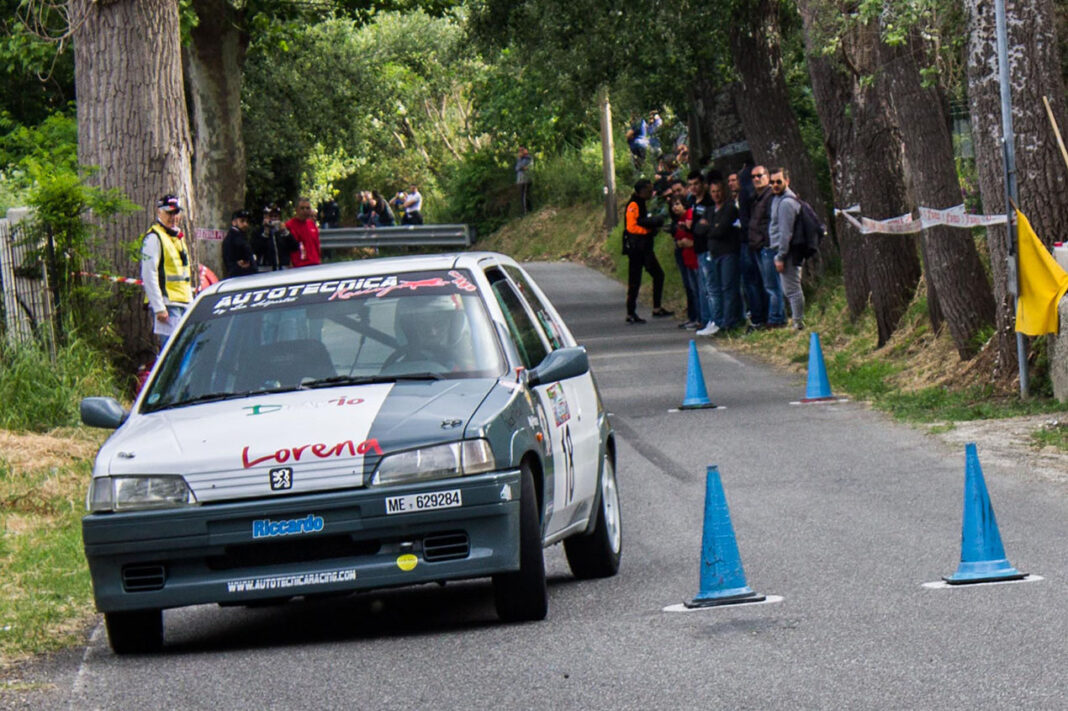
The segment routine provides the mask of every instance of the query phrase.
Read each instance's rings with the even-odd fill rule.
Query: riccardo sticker
[[[413,554],[403,554],[398,557],[396,561],[398,568],[405,572],[410,572],[418,565],[418,558]]]

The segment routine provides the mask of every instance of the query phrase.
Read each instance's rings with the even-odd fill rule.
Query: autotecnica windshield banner
[[[417,294],[449,294],[475,292],[477,288],[466,270],[440,271],[377,275],[298,283],[215,294],[197,306],[196,313],[201,319],[299,304],[304,305],[356,299],[369,299]]]

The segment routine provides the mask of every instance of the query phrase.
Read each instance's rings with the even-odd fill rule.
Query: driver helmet
[[[396,319],[397,331],[404,336],[405,341],[410,344],[433,349],[449,348],[459,343],[463,335],[466,319],[462,301],[459,296],[442,295],[433,297],[417,296],[404,297],[399,300],[396,311]]]

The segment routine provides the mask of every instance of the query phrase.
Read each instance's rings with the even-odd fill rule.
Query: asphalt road
[[[53,708],[457,709],[508,708],[591,709],[1068,708],[1067,500],[1019,467],[983,467],[1008,557],[1018,569],[1043,577],[1035,582],[935,590],[921,585],[956,571],[960,548],[964,453],[854,403],[802,406],[788,404],[803,394],[804,383],[721,351],[716,340],[700,341],[700,355],[710,395],[722,409],[671,413],[684,397],[689,336],[670,319],[625,325],[622,287],[582,267],[565,263],[529,266],[589,351],[601,392],[619,433],[618,471],[624,524],[624,553],[620,574],[611,580],[573,581],[559,546],[545,551],[550,578],[550,615],[544,623],[505,625],[495,620],[489,581],[384,592],[262,609],[198,607],[166,612],[167,650],[162,656],[113,657],[98,627],[86,649],[53,660],[51,685],[18,698],[23,705]],[[697,593],[706,466],[718,464],[750,587],[780,602],[680,613],[662,610]]]

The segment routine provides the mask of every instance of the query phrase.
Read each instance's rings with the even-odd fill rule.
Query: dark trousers
[[[653,309],[660,309],[665,276],[663,271],[652,249],[651,248],[629,255],[628,282],[626,305],[628,315],[636,314],[636,308],[638,293],[641,283],[643,269],[650,274],[653,280]]]
[[[518,183],[522,214],[525,215],[532,211],[532,203],[531,194],[532,182]]]

